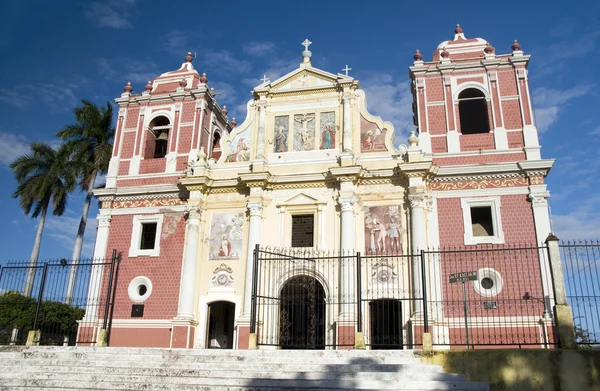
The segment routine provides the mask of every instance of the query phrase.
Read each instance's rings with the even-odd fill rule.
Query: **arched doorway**
[[[280,344],[283,349],[325,349],[325,293],[322,285],[313,277],[302,275],[291,278],[287,281],[281,290],[280,313]]]
[[[369,302],[370,320],[370,332],[371,336],[370,341],[371,349],[403,349],[402,327],[401,304],[400,300],[386,299],[379,299]]]
[[[219,301],[208,304],[208,329],[206,345],[208,348],[225,349],[233,349],[233,337],[235,310],[235,305],[236,304],[224,301]]]

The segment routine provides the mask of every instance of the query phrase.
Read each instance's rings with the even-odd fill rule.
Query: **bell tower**
[[[495,48],[487,41],[481,38],[467,38],[459,24],[455,26],[454,39],[441,42],[434,52],[431,61],[424,61],[421,53],[417,49],[410,71],[412,83],[414,122],[419,132],[419,142],[424,151],[432,154],[436,163],[442,165],[488,163],[507,161],[540,160],[540,148],[531,105],[527,67],[530,57],[524,54],[516,39],[511,47],[512,52],[498,55]]]

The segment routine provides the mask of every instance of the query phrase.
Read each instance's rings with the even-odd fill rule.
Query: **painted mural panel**
[[[242,253],[243,237],[243,232],[244,212],[238,213],[231,213],[215,214],[212,216],[209,239],[209,260],[239,259]]]
[[[277,116],[275,118],[274,141],[274,152],[278,153],[281,152],[287,152],[288,148],[288,144],[287,140],[289,132],[289,116]]]
[[[250,161],[250,126],[243,131],[237,134],[229,143],[229,154],[225,160],[225,162],[235,162]]]
[[[365,217],[365,252],[401,252],[401,234],[402,230],[401,223],[400,206],[396,205],[390,205],[386,206],[364,207]]]
[[[335,142],[335,112],[325,112],[320,114],[320,149],[334,149],[336,145]]]
[[[385,138],[387,130],[385,129],[381,130],[378,125],[372,122],[368,121],[363,117],[361,115],[361,152],[367,152],[386,151]]]
[[[294,151],[306,151],[313,150],[315,145],[315,113],[310,113],[308,114],[296,114],[294,117]]]

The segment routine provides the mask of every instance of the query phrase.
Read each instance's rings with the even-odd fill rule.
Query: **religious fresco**
[[[216,214],[212,215],[209,239],[209,260],[234,260],[239,259],[242,253],[243,237],[243,232],[244,212],[238,213],[230,213]]]
[[[334,149],[336,145],[335,140],[335,112],[325,112],[320,114],[320,149]]]
[[[274,139],[274,152],[277,153],[283,152],[287,152],[288,148],[288,142],[287,142],[289,127],[289,116],[275,116]]]
[[[365,250],[367,253],[374,252],[401,252],[401,223],[400,206],[396,205],[388,206],[376,206],[364,208],[365,216]]]
[[[235,162],[250,161],[250,127],[249,127],[242,132],[238,133],[229,143],[229,154],[225,160],[225,162]]]
[[[365,152],[386,151],[385,138],[387,130],[385,129],[381,130],[376,124],[368,121],[363,117],[361,115],[361,152]]]
[[[294,151],[306,151],[313,150],[315,146],[315,113],[310,113],[308,114],[298,114],[294,115]]]

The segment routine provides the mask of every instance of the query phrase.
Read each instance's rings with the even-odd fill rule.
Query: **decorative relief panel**
[[[504,187],[527,186],[529,185],[527,178],[504,178],[502,179],[479,180],[444,182],[430,182],[428,187],[432,190],[454,190],[473,189],[496,188]]]
[[[213,276],[209,284],[209,288],[234,288],[235,284],[234,279],[232,275],[234,271],[224,263],[223,263],[213,271]]]
[[[288,148],[289,122],[289,116],[277,116],[275,118],[274,141],[274,152],[276,153],[287,152]]]
[[[401,234],[402,228],[401,209],[399,205],[389,205],[387,206],[380,206],[364,207],[364,230],[365,236],[364,240],[366,253],[377,252],[400,252],[402,247],[401,244]]]
[[[294,151],[309,151],[315,149],[315,113],[310,113],[308,114],[298,114],[294,115]]]
[[[361,152],[370,152],[385,151],[387,150],[385,142],[386,129],[380,129],[378,125],[372,122],[368,121],[363,117],[361,115]]]
[[[239,133],[230,141],[228,141],[228,149],[229,153],[224,162],[235,162],[250,161],[250,154],[251,142],[250,131],[251,127],[247,127],[247,129]]]
[[[235,260],[239,259],[242,252],[244,212],[234,213],[213,214],[211,222],[210,233],[208,240],[209,242],[209,260],[215,260],[228,259]]]
[[[335,123],[335,112],[324,112],[320,114],[320,145],[319,149],[334,149],[336,146],[336,141],[335,132],[336,128]]]

